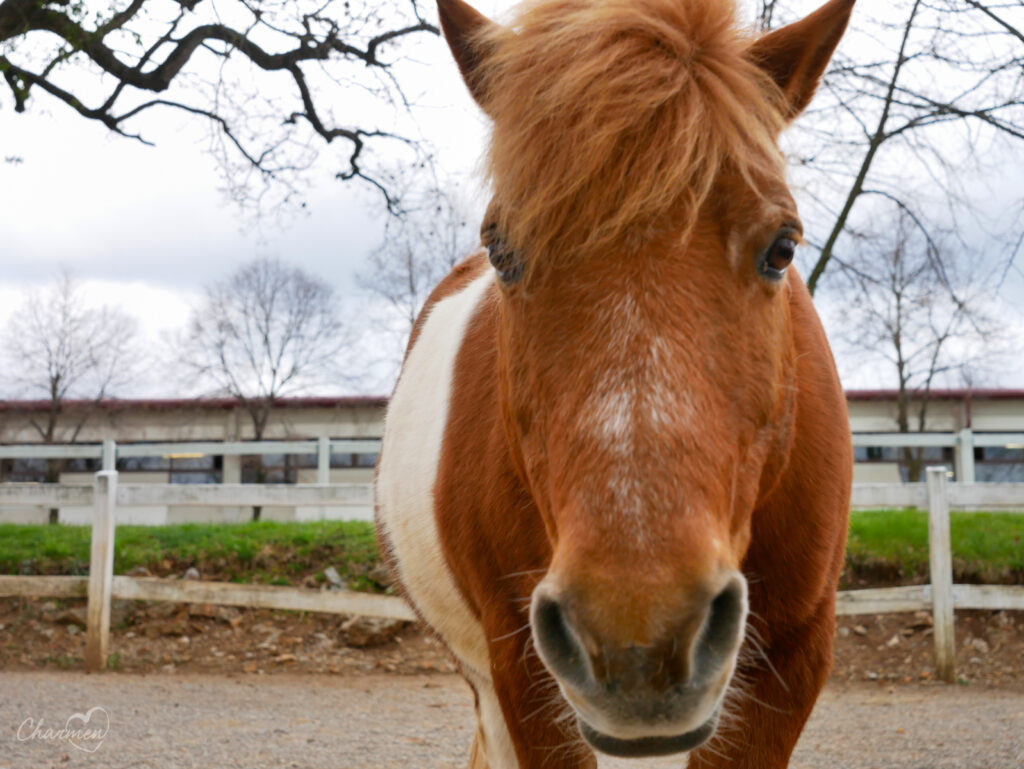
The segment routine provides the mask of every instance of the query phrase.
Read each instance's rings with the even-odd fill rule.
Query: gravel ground
[[[335,677],[295,676],[141,676],[129,674],[94,676],[73,672],[0,672],[0,769],[48,769],[52,767],[102,767],[106,769],[271,769],[418,769],[465,766],[472,721],[469,691],[458,677],[448,675]],[[794,769],[1017,769],[1024,766],[1024,693],[962,686],[886,686],[878,684],[833,684],[824,693],[791,763]],[[56,734],[49,739],[34,727],[103,729],[109,723],[104,739],[79,739],[82,750]],[[680,766],[679,758],[644,761],[601,760],[601,769],[642,769]],[[74,714],[89,714],[87,724]]]

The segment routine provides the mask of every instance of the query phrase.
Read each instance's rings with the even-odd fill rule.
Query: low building
[[[904,436],[899,433],[898,420],[899,409],[898,392],[891,390],[847,390],[848,407],[855,448],[855,481],[862,483],[896,483],[909,481],[908,459],[899,443],[902,439],[931,441],[933,445],[915,447],[921,466],[948,466],[956,480],[966,482],[1024,482],[1024,390],[1008,389],[941,389],[931,391],[925,405],[924,431],[918,431],[922,399],[910,399],[907,411],[911,417],[909,426],[912,432],[923,432],[924,436]]]
[[[123,483],[201,484],[206,483],[316,483],[320,478],[317,454],[287,452],[240,454],[216,453],[216,447],[195,445],[245,442],[254,440],[253,422],[243,403],[233,398],[206,399],[118,399],[64,402],[58,418],[54,442],[94,446],[93,456],[55,460],[16,454],[21,450],[9,448],[41,444],[50,405],[47,401],[0,401],[0,451],[15,455],[0,457],[0,482],[54,482],[87,485],[102,465],[99,443],[112,440],[126,456],[116,455],[115,466]],[[275,404],[263,433],[263,441],[305,442],[313,453],[319,438],[343,440],[341,448],[331,448],[326,479],[331,483],[372,483],[387,398],[369,396],[287,398]],[[215,520],[242,520],[251,517],[251,509],[176,508],[119,509],[118,522],[158,523]],[[353,511],[268,507],[261,510],[261,518],[273,520],[351,515]],[[32,522],[46,520],[49,511],[26,508],[0,509],[0,520]],[[61,521],[84,524],[91,517],[88,509],[60,508]],[[356,450],[345,450],[344,441],[359,441]],[[358,517],[371,518],[372,509],[358,510]]]
[[[51,412],[49,401],[0,401],[0,482],[36,482],[89,483],[102,462],[97,444],[112,439],[123,452],[114,462],[123,483],[314,483],[326,479],[333,483],[371,483],[387,398],[369,396],[286,398],[276,403],[263,434],[264,441],[309,442],[305,453],[290,451],[256,454],[217,453],[215,446],[196,444],[252,442],[254,425],[243,403],[232,398],[66,401],[56,419],[55,442],[93,445],[93,456],[57,460],[21,455],[17,447],[43,443],[41,436]],[[924,437],[898,434],[898,394],[889,390],[847,392],[851,428],[854,434],[855,482],[895,483],[908,481],[914,466],[948,465],[958,481],[1024,481],[1024,390],[933,390],[927,404]],[[249,509],[215,510],[211,508],[152,509],[120,512],[119,520],[145,522],[246,519]],[[332,511],[266,507],[261,516],[272,520],[332,516]],[[47,510],[0,509],[0,520],[45,521]],[[334,441],[327,468],[319,469],[313,441],[324,438]],[[61,509],[61,520],[86,523],[90,514],[88,509]],[[926,441],[932,445],[912,447],[908,455],[898,443],[909,440]],[[909,410],[914,428],[921,401],[911,401]],[[344,441],[359,440],[355,450],[346,450]]]

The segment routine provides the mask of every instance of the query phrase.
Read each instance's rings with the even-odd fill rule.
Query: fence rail
[[[273,505],[363,507],[372,504],[372,488],[366,484],[266,485],[235,484],[217,485],[119,484],[116,470],[97,472],[93,486],[34,484],[0,484],[0,507],[15,505],[73,505],[93,507],[90,577],[0,576],[0,597],[88,597],[86,667],[96,671],[105,668],[109,638],[110,603],[112,599],[224,604],[236,606],[356,614],[407,620],[416,619],[410,607],[397,597],[341,591],[322,591],[285,587],[113,576],[114,514],[118,505],[139,507],[171,505],[222,506]],[[1024,586],[953,585],[949,525],[949,508],[1024,508],[1024,484],[949,484],[946,468],[929,468],[927,485],[855,485],[852,498],[853,508],[915,507],[928,509],[931,585],[844,591],[837,594],[836,610],[839,615],[868,614],[931,610],[934,622],[937,673],[946,681],[955,680],[954,609],[1024,610]]]
[[[362,494],[362,510],[343,510],[347,505],[356,504],[353,490],[336,502],[329,492],[300,492],[292,496],[286,492],[254,490],[254,484],[240,484],[242,477],[241,456],[282,455],[316,457],[315,467],[309,463],[298,469],[304,473],[302,488],[313,485],[328,486],[332,481],[332,456],[339,454],[374,454],[380,451],[380,438],[322,438],[318,439],[234,442],[204,441],[119,444],[109,439],[100,444],[0,445],[0,459],[54,460],[99,459],[99,469],[110,471],[117,469],[118,460],[151,457],[171,459],[218,456],[224,459],[219,471],[224,482],[205,484],[174,484],[182,492],[164,493],[124,485],[118,500],[120,521],[151,525],[162,525],[168,522],[169,512],[184,507],[217,507],[230,518],[237,515],[237,508],[252,506],[277,506],[284,495],[294,497],[295,503],[281,506],[296,508],[292,513],[298,521],[319,517],[335,518],[343,512],[351,517],[366,520],[372,517],[372,496]],[[58,510],[61,522],[88,523],[91,499],[74,492],[54,497],[31,497],[36,504],[25,502],[22,507]],[[21,494],[19,484],[0,484],[0,489],[7,487],[8,491],[0,491],[0,507],[4,496]],[[160,470],[142,469],[142,473],[167,472],[167,467]],[[210,487],[224,487],[225,492],[213,491]],[[134,474],[125,473],[121,478],[130,480]],[[335,467],[340,470],[352,470],[351,466]],[[233,495],[235,502],[221,501]],[[159,497],[167,501],[154,501]]]
[[[34,444],[0,445],[0,459],[49,459],[102,458],[107,454],[117,457],[149,457],[179,454],[204,454],[226,456],[270,454],[317,454],[325,448],[330,452],[341,453],[372,453],[380,450],[380,438],[351,438],[337,439],[321,438],[312,440],[270,441],[204,441],[118,444],[112,440],[106,440],[100,444]]]
[[[317,439],[264,441],[207,441],[117,444],[109,439],[100,444],[22,445],[0,445],[0,459],[55,459],[98,458],[102,460],[102,469],[114,470],[117,458],[164,456],[178,454],[199,454],[226,456],[279,454],[318,455],[319,483],[328,483],[331,453],[372,453],[379,450],[380,438],[321,438]],[[968,427],[955,432],[898,433],[854,432],[851,440],[855,447],[928,447],[949,448],[953,450],[957,480],[966,483],[973,483],[975,479],[974,449],[980,447],[1024,448],[1024,433],[975,432]]]
[[[177,506],[301,506],[364,507],[373,504],[372,486],[365,484],[332,484],[328,485],[286,484],[219,484],[199,485],[125,484],[118,487],[116,504],[137,507],[170,505]]]

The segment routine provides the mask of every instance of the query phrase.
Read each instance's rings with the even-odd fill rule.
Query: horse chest
[[[389,405],[376,485],[378,521],[394,558],[398,575],[411,602],[463,663],[487,678],[489,665],[484,629],[462,596],[444,554],[437,526],[434,489],[440,468],[444,432],[447,425],[456,358],[470,322],[494,279],[487,269],[463,288],[438,301],[431,309],[410,352]]]

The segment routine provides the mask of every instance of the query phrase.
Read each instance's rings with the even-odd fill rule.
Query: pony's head
[[[473,96],[494,122],[488,167],[495,193],[482,231],[502,288],[498,337],[502,408],[514,463],[543,517],[551,552],[550,567],[532,594],[531,621],[535,648],[574,709],[586,741],[605,752],[633,755],[689,750],[710,737],[743,640],[748,591],[740,567],[750,541],[752,513],[786,467],[794,408],[795,368],[789,297],[800,280],[787,270],[802,227],[786,182],[776,137],[807,104],[846,24],[854,0],[834,0],[804,20],[755,39],[737,31],[728,0],[540,0],[526,7],[509,28],[495,24],[459,0],[438,0],[444,32]]]

